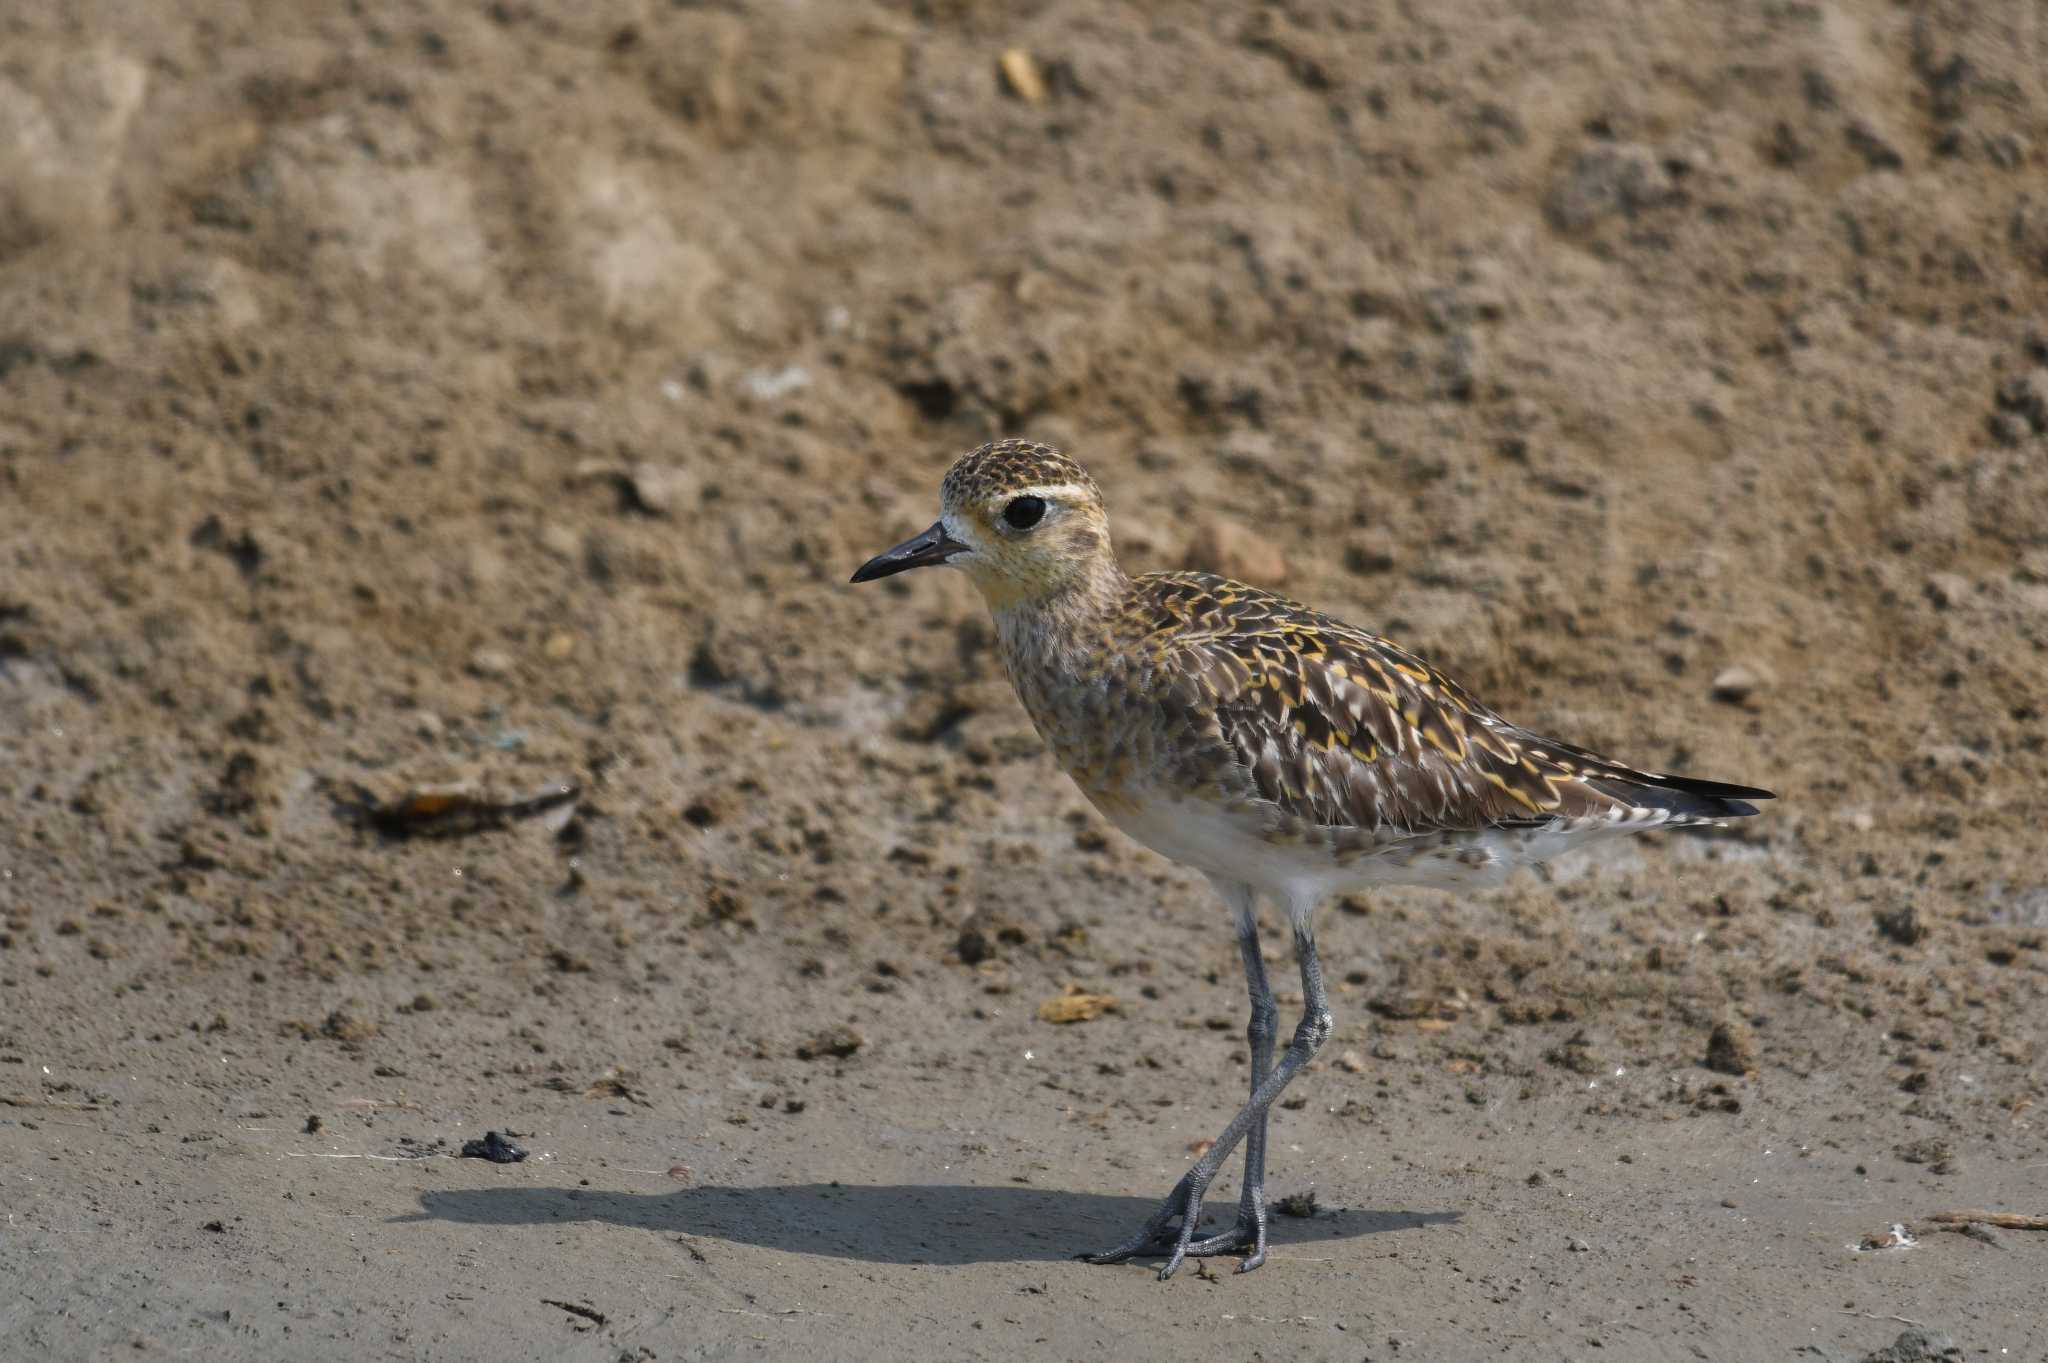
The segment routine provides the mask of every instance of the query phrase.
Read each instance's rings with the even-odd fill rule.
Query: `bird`
[[[939,564],[964,571],[990,610],[1006,672],[1047,749],[1101,816],[1140,844],[1207,877],[1231,916],[1249,995],[1250,1098],[1133,1236],[1110,1248],[1077,1256],[1102,1265],[1158,1256],[1163,1281],[1189,1257],[1237,1254],[1241,1273],[1267,1260],[1266,1157],[1271,1105],[1330,1037],[1333,1021],[1316,947],[1314,911],[1331,896],[1397,884],[1468,890],[1590,842],[1656,829],[1711,826],[1754,814],[1769,790],[1642,770],[1509,722],[1436,668],[1386,639],[1268,591],[1204,572],[1174,571],[1128,576],[1117,563],[1102,491],[1077,461],[1048,444],[1006,438],[959,456],[942,479],[938,522],[859,567],[853,584]],[[1290,1042],[1275,1060],[1279,1019],[1259,940],[1260,901],[1283,909],[1291,926],[1304,1006]],[[1228,1230],[1198,1237],[1205,1193],[1240,1141],[1246,1149],[1236,1221]]]

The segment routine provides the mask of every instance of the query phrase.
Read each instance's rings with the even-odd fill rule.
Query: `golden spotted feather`
[[[1520,827],[1587,818],[1682,824],[1755,813],[1743,800],[1769,797],[1761,790],[1637,770],[1513,725],[1474,700],[1457,683],[1385,640],[1265,591],[1204,573],[1151,574],[1131,581],[1115,630],[1129,681],[1167,711],[1168,728],[1197,741],[1179,749],[1199,764],[1182,777],[1205,782],[1233,804],[1251,796],[1310,828],[1353,831],[1376,842],[1432,833]]]

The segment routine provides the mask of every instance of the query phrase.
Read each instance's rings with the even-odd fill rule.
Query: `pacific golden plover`
[[[1269,1107],[1329,1036],[1332,1022],[1313,937],[1312,911],[1329,895],[1395,883],[1456,889],[1481,884],[1594,839],[1752,815],[1767,790],[1642,771],[1509,723],[1432,667],[1384,639],[1257,588],[1196,571],[1127,576],[1114,558],[1101,491],[1078,464],[1047,445],[1009,439],[963,455],[944,477],[940,521],[860,567],[855,584],[937,563],[964,569],[991,608],[1009,676],[1044,742],[1094,806],[1136,841],[1207,876],[1233,914],[1250,995],[1251,1097],[1133,1238],[1087,1259],[1108,1264],[1147,1254],[1164,1255],[1163,1280],[1188,1256],[1243,1252],[1242,1272],[1266,1259],[1267,1209],[1263,1185]],[[1293,926],[1305,1009],[1286,1052],[1273,1064],[1277,1017],[1256,931],[1259,895],[1284,907]],[[1237,1223],[1222,1234],[1195,1238],[1206,1189],[1241,1139],[1247,1144]]]

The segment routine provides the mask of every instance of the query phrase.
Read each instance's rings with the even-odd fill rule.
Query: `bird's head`
[[[1100,489],[1077,463],[1050,446],[1019,440],[1006,440],[982,446],[957,460],[942,481],[940,519],[925,532],[870,560],[851,577],[854,583],[864,582],[917,567],[944,564],[963,569],[995,609],[1052,599],[1118,576]]]

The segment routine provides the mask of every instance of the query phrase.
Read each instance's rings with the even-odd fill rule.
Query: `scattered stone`
[[[1757,1050],[1754,1036],[1748,1027],[1738,1022],[1725,1022],[1715,1026],[1709,1038],[1706,1054],[1702,1062],[1704,1067],[1717,1072],[1740,1076],[1754,1072],[1757,1061]]]
[[[490,1130],[480,1139],[465,1142],[460,1151],[460,1158],[480,1158],[499,1164],[521,1162],[528,1157],[528,1151],[496,1130]]]
[[[318,1133],[323,1129],[324,1123],[322,1118],[317,1114],[309,1114],[305,1121],[303,1128],[303,1134],[313,1135]]]
[[[852,1056],[864,1045],[864,1038],[848,1025],[825,1028],[797,1046],[795,1054],[799,1059],[811,1060],[823,1057],[842,1059]]]
[[[1929,1136],[1895,1146],[1894,1152],[1900,1159],[1908,1163],[1928,1165],[1936,1173],[1946,1172],[1951,1169],[1954,1152],[1953,1144],[1946,1138],[1939,1136]]]
[[[2048,433],[2048,367],[2036,367],[2024,374],[2014,376],[2001,385],[1997,392],[1996,401],[2000,410],[2011,415],[2035,434]]]
[[[1923,592],[1932,606],[1937,610],[1944,611],[1953,609],[1970,595],[1972,588],[1969,579],[1960,574],[1942,572],[1930,575],[1923,586]]]
[[[1591,1248],[1590,1243],[1579,1237],[1571,1236],[1566,1238],[1568,1252],[1583,1253],[1590,1252]]]
[[[1857,1363],[1947,1363],[1965,1358],[1963,1352],[1948,1335],[1931,1333],[1923,1329],[1913,1328],[1900,1333],[1892,1344],[1866,1353]]]
[[[469,656],[467,667],[470,673],[480,678],[489,679],[501,678],[511,673],[516,663],[510,653],[502,649],[485,646],[475,649]]]
[[[1365,1072],[1368,1066],[1364,1058],[1354,1050],[1347,1050],[1337,1057],[1336,1063],[1338,1067],[1349,1073],[1357,1074]]]
[[[351,1045],[360,1043],[376,1036],[378,1032],[376,1024],[344,1010],[337,1009],[330,1012],[319,1028],[321,1036]]]
[[[1738,663],[1725,668],[1714,677],[1710,689],[1710,697],[1725,704],[1747,705],[1774,682],[1774,678],[1768,669],[1756,664]]]
[[[1545,1051],[1543,1057],[1548,1062],[1577,1074],[1590,1076],[1600,1072],[1606,1067],[1593,1052],[1591,1040],[1584,1030],[1579,1030],[1560,1044]]]
[[[585,460],[577,465],[573,477],[578,481],[609,479],[617,487],[622,509],[665,517],[698,489],[699,480],[695,474],[683,468],[642,461],[626,464],[603,460]]]
[[[971,922],[962,928],[956,941],[955,950],[963,964],[973,966],[994,958],[996,954],[993,942],[978,926]]]
[[[1592,147],[1577,156],[1552,186],[1544,201],[1544,215],[1554,229],[1562,233],[1579,233],[1612,216],[1632,217],[1673,197],[1676,191],[1672,180],[1651,148],[1633,142]]]
[[[777,369],[762,368],[749,371],[741,378],[741,386],[751,396],[762,401],[773,401],[808,387],[812,381],[811,373],[802,365],[790,364]]]
[[[1956,1232],[1991,1247],[2002,1249],[2006,1248],[2004,1240],[1993,1227],[1977,1222],[1968,1222],[1959,1227],[1954,1228]]]
[[[117,189],[130,123],[146,102],[151,70],[143,61],[99,44],[70,49],[32,47],[20,33],[10,33],[7,69],[0,77],[0,176],[0,257],[47,240],[80,239],[117,221],[123,200]]]
[[[1851,149],[1861,155],[1872,170],[1893,171],[1902,169],[1905,163],[1902,154],[1872,126],[1859,120],[1851,123],[1845,129],[1845,139]]]
[[[1915,945],[1927,936],[1927,930],[1918,918],[1917,911],[1913,904],[1909,903],[1894,909],[1878,911],[1874,916],[1877,929],[1882,936],[1900,945],[1907,946]]]
[[[1392,554],[1385,549],[1358,544],[1346,545],[1343,556],[1344,566],[1348,572],[1362,576],[1382,574],[1391,571],[1395,563]]]

